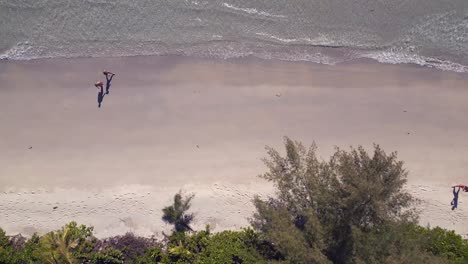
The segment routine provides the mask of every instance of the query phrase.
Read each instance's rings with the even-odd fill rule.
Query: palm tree
[[[43,257],[46,262],[53,264],[57,264],[61,263],[74,264],[78,262],[73,255],[72,251],[78,246],[79,242],[79,238],[74,238],[72,234],[71,229],[69,225],[65,225],[62,229],[57,231],[46,234],[43,238]]]
[[[163,208],[163,215],[162,219],[167,223],[174,225],[175,232],[180,232],[193,231],[189,224],[193,221],[194,217],[193,213],[187,213],[191,205],[191,201],[194,197],[193,193],[184,198],[180,191],[174,197],[174,204],[170,206]]]

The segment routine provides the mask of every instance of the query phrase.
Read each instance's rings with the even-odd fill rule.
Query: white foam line
[[[254,8],[243,8],[234,6],[227,3],[223,3],[224,6],[233,10],[245,12],[249,14],[260,15],[268,17],[273,17],[284,18],[287,16],[281,15],[271,14],[267,12],[261,11],[259,11]]]
[[[268,37],[272,39],[273,39],[283,42],[287,43],[296,42],[300,41],[300,39],[286,39],[264,33],[260,32],[261,33],[256,33],[256,35],[258,35]],[[310,39],[309,40],[310,42]]]
[[[294,38],[288,39],[290,38],[283,38],[261,32],[255,34],[258,35],[263,36],[286,43],[302,42],[306,42],[314,45],[318,45],[331,46],[334,44],[332,42],[328,40],[325,36],[321,35],[318,37],[313,39],[309,38],[300,38],[298,39]]]
[[[463,72],[468,72],[468,66],[463,65],[458,63],[431,58],[418,55],[414,54],[400,53],[390,52],[379,52],[365,53],[362,57],[374,59],[381,63],[398,64],[417,64],[422,66],[431,67],[446,71]]]

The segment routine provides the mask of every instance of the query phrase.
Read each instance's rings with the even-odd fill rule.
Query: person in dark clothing
[[[457,209],[458,203],[458,198],[461,187],[457,186],[453,186],[452,189],[453,187],[453,193],[454,197],[451,203],[452,207],[452,209],[453,211],[456,207]],[[456,192],[455,189],[457,188],[458,188]]]
[[[103,73],[106,77],[106,94],[109,94],[109,90],[111,85],[112,78],[113,78],[115,74],[104,70]]]
[[[100,109],[101,105],[101,104],[105,95],[104,96],[103,86],[100,86],[100,92],[98,94],[98,106]]]

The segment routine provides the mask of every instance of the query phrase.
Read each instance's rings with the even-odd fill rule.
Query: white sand
[[[135,58],[42,60],[27,62],[0,62],[0,212],[0,224],[9,234],[43,232],[57,228],[71,220],[95,226],[96,235],[101,237],[133,231],[141,235],[157,234],[167,228],[160,219],[162,206],[170,204],[173,194],[181,188],[196,195],[193,208],[197,215],[196,229],[210,223],[216,230],[233,229],[246,226],[253,210],[250,200],[253,194],[266,194],[272,192],[270,186],[256,176],[265,170],[260,158],[265,156],[264,145],[282,148],[282,136],[286,135],[309,144],[314,140],[318,143],[320,154],[326,159],[336,145],[342,147],[361,144],[370,148],[373,142],[379,143],[387,151],[397,151],[409,172],[409,188],[422,202],[421,224],[453,229],[462,234],[468,234],[468,194],[461,192],[459,208],[453,212],[450,207],[452,196],[450,186],[457,183],[467,183],[468,151],[466,114],[468,110],[468,76],[417,67],[367,63],[335,66],[250,60],[217,61],[172,57],[133,57]],[[100,72],[104,68],[117,72],[109,94],[105,97],[101,108],[97,109],[97,90],[91,84],[104,77]]]
[[[2,220],[2,228],[13,234],[20,233],[27,235],[31,235],[35,232],[43,233],[58,228],[65,223],[76,221],[81,224],[91,225],[95,227],[95,235],[99,237],[106,237],[130,231],[143,236],[157,235],[159,238],[164,230],[168,234],[172,226],[165,225],[161,220],[163,207],[172,203],[172,197],[180,189],[172,188],[162,188],[139,185],[126,185],[102,190],[68,189],[59,188],[52,191],[38,189],[33,191],[29,189],[25,190],[8,191],[2,195],[0,206],[1,212],[7,212]],[[196,198],[193,202],[195,217],[193,228],[201,231],[209,223],[211,230],[237,229],[248,226],[248,216],[252,214],[254,209],[251,202],[255,194],[262,193],[268,193],[272,190],[268,187],[237,185],[222,183],[215,183],[208,185],[183,185],[181,189],[185,195],[196,191]]]

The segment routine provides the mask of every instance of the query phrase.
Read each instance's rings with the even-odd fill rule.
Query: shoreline
[[[262,57],[262,54],[252,55],[254,54],[235,56],[229,56],[215,55],[211,56],[191,54],[148,54],[126,55],[119,55],[111,56],[107,55],[99,56],[84,56],[68,57],[64,56],[52,57],[39,57],[11,59],[7,56],[0,58],[0,62],[21,62],[36,61],[59,60],[78,60],[85,59],[98,60],[121,59],[129,58],[129,59],[146,57],[151,58],[181,58],[189,60],[220,61],[245,61],[255,61],[259,62],[263,61],[275,63],[299,63],[314,64],[328,66],[367,64],[392,65],[414,67],[420,67],[428,69],[434,69],[438,71],[455,73],[460,74],[468,74],[468,66],[455,61],[446,59],[447,54],[441,54],[445,59],[429,57],[419,54],[392,53],[388,59],[390,52],[383,50],[378,51],[372,50],[366,51],[349,47],[336,47],[315,45],[309,47],[314,54],[313,59],[306,56],[303,59],[273,56]]]
[[[158,201],[152,217],[133,219],[137,234],[148,234],[160,228],[157,214],[180,187],[189,186],[187,192],[200,193],[201,201],[194,200],[194,209],[215,219],[218,230],[234,227],[233,223],[247,223],[249,193],[269,193],[264,181],[255,177],[266,170],[260,159],[266,156],[265,144],[283,151],[282,136],[288,136],[309,145],[315,140],[321,156],[326,159],[336,146],[347,149],[350,145],[370,148],[375,141],[387,152],[396,151],[409,172],[408,187],[416,197],[424,200],[421,224],[434,223],[467,235],[468,208],[463,208],[466,197],[460,197],[459,209],[450,211],[451,185],[468,181],[464,176],[468,168],[468,145],[464,141],[468,125],[465,121],[468,75],[412,65],[397,65],[363,62],[334,65],[254,59],[215,60],[174,56],[137,56],[116,58],[49,59],[33,61],[0,61],[0,119],[4,125],[0,131],[0,149],[5,150],[0,155],[0,207],[9,218],[0,218],[0,226],[10,234],[17,230],[41,230],[41,226],[55,229],[66,223],[58,223],[46,202],[40,208],[32,202],[45,201],[64,204],[69,215],[97,210],[111,200],[119,187],[129,187],[127,193],[138,193],[151,188],[151,200],[147,197],[134,198],[138,203],[143,202],[141,212],[146,210],[152,200]],[[116,214],[113,220],[106,224],[106,217],[98,213],[74,220],[94,225],[99,235],[116,234],[132,229],[119,220],[129,216],[118,203],[107,209]],[[102,79],[102,68],[117,72],[109,95],[105,97],[101,108],[97,108],[95,81]],[[220,217],[224,214],[214,209],[224,207],[233,209],[228,218]],[[68,200],[71,193],[80,198],[78,208]],[[43,199],[30,192],[42,189],[51,191],[42,193]],[[215,183],[229,186],[220,191],[213,191]],[[98,192],[106,193],[102,199],[91,199]],[[213,201],[226,201],[219,204],[213,206]],[[90,208],[83,210],[81,201]],[[145,220],[156,222],[154,227]]]

